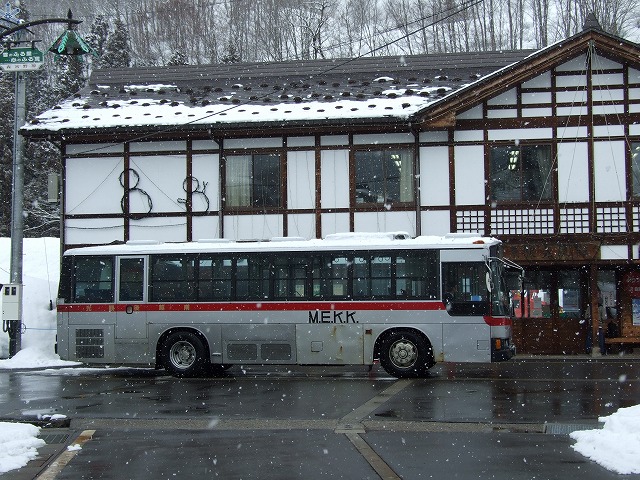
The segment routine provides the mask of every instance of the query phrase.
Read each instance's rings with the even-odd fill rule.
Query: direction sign
[[[23,47],[18,47],[5,50],[0,53],[0,69],[7,71],[28,71],[37,70],[42,67],[44,61],[44,57],[42,52],[35,48]]]

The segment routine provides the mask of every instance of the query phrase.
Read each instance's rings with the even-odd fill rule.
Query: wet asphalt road
[[[31,478],[44,471],[60,479],[192,478],[265,479],[302,478],[503,478],[507,479],[554,478],[640,478],[613,474],[573,451],[568,433],[576,429],[597,427],[597,417],[611,414],[619,408],[640,404],[640,357],[621,357],[554,359],[523,359],[497,364],[440,364],[432,369],[430,378],[415,380],[396,380],[376,366],[371,372],[361,367],[234,367],[224,379],[176,379],[157,371],[140,369],[67,369],[21,372],[0,370],[0,418],[5,421],[34,418],[47,414],[65,414],[70,420],[69,428],[43,429],[41,436],[51,444],[41,450],[39,459],[22,469],[1,476],[13,480]],[[62,450],[84,432],[82,448],[62,456],[71,457],[66,464],[47,471]]]

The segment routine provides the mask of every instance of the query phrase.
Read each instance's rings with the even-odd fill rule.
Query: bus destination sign
[[[44,56],[42,52],[35,48],[22,47],[18,47],[5,50],[0,53],[0,68],[4,71],[32,71],[40,69],[44,62]]]

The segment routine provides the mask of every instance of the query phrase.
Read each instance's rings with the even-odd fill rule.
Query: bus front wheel
[[[428,370],[433,364],[433,355],[432,348],[428,341],[421,335],[412,331],[395,331],[386,334],[381,340],[380,351],[380,363],[387,373],[398,378],[408,378],[421,377],[426,375]]]
[[[204,343],[196,334],[189,332],[177,332],[172,334],[163,342],[162,351],[163,360],[165,368],[173,375],[179,377],[188,377],[203,375],[209,365],[209,360],[207,354],[207,350]]]

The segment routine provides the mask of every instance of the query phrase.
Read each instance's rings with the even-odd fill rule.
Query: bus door
[[[147,289],[146,258],[142,256],[136,257],[130,256],[117,258],[117,314],[116,339],[147,339],[146,310],[140,307],[146,302]]]

